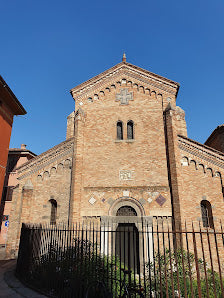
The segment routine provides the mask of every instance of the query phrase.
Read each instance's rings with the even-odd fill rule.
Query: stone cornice
[[[151,85],[155,87],[168,92],[176,96],[179,88],[179,84],[175,82],[163,77],[126,62],[122,62],[96,76],[85,82],[71,89],[71,93],[73,97],[79,99],[96,90],[102,88],[105,84],[113,79],[118,76],[123,75],[129,76],[138,80],[146,84]]]
[[[216,166],[224,169],[224,154],[212,148],[202,144],[183,136],[178,135],[178,145],[181,150],[191,154]]]
[[[67,155],[71,154],[73,150],[74,138],[71,138],[59,144],[45,152],[37,156],[16,169],[18,174],[18,179],[22,179],[37,171],[38,171],[43,168]]]

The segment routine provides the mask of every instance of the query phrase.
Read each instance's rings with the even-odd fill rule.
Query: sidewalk
[[[14,273],[16,265],[16,260],[3,260],[1,261],[0,262],[0,297],[3,298],[19,298],[23,297],[32,298],[42,298],[46,297],[46,296],[39,294],[30,289],[26,287],[15,277]]]

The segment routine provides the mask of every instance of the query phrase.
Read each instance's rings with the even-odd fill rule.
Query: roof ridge
[[[27,166],[32,164],[33,163],[38,162],[36,161],[41,160],[42,157],[46,155],[59,148],[65,144],[70,142],[73,141],[74,137],[72,137],[58,144],[37,156],[30,160],[18,167],[15,169],[21,171],[21,169],[27,167]]]
[[[191,142],[195,144],[205,148],[206,149],[215,153],[222,156],[224,159],[224,153],[211,147],[201,143],[197,141],[191,139],[185,136],[178,134],[178,137],[182,138]]]
[[[176,95],[178,92],[180,84],[174,81],[162,76],[149,71],[140,67],[124,61],[121,62],[107,69],[99,74],[76,86],[70,90],[71,95],[74,93],[72,92],[76,92],[81,89],[85,86],[87,86],[92,83],[93,84],[98,80],[106,75],[106,74],[111,72],[115,70],[126,66],[127,68],[129,67],[133,69],[133,68],[150,76],[152,76],[156,78],[162,82],[163,81],[164,83],[164,81],[168,83],[176,86],[177,90]]]

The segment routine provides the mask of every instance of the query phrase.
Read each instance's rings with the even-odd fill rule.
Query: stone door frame
[[[140,202],[135,199],[131,197],[121,197],[114,202],[110,208],[107,216],[101,216],[101,238],[104,244],[110,243],[111,239],[110,239],[110,234],[116,232],[119,223],[125,224],[126,223],[130,223],[135,224],[139,234],[139,259],[141,265],[143,266],[144,262],[153,261],[153,237],[152,232],[153,216],[145,216],[145,212],[143,207]],[[116,216],[119,207],[129,206],[135,209],[137,216]],[[100,253],[107,253],[107,246],[102,249]]]

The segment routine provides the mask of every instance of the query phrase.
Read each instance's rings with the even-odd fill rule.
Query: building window
[[[3,188],[2,197],[2,201],[12,201],[13,188],[15,187],[11,186],[6,186]]]
[[[214,227],[213,217],[212,214],[212,208],[210,202],[206,200],[202,200],[201,203],[201,211],[203,227],[215,228]]]
[[[117,211],[116,216],[137,216],[137,212],[136,211],[133,207],[129,206],[124,206],[120,207]]]
[[[134,139],[134,130],[133,132],[134,125],[133,121],[128,121],[127,126],[127,139]]]
[[[117,139],[119,140],[123,140],[123,125],[122,121],[118,121],[117,124]]]
[[[52,199],[49,201],[51,204],[51,210],[50,223],[51,225],[55,225],[56,223],[57,208],[57,204],[56,200]]]

